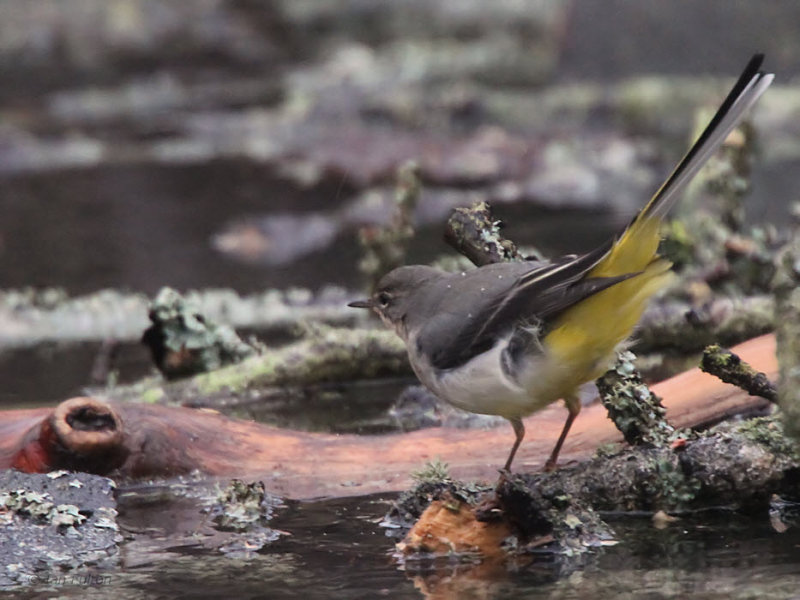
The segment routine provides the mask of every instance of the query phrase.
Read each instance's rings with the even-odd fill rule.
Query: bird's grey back
[[[415,341],[419,351],[428,356],[432,364],[439,368],[452,368],[464,362],[476,354],[489,349],[492,344],[493,335],[477,342],[473,338],[488,317],[517,283],[522,276],[549,264],[541,261],[524,261],[492,264],[461,273],[444,274],[421,285],[409,300],[410,307],[406,319],[406,326],[409,332],[416,332]],[[510,329],[514,323],[509,322],[500,326]]]
[[[442,370],[458,367],[491,348],[499,339],[513,336],[518,339],[513,352],[525,354],[524,346],[533,343],[538,349],[538,341],[527,334],[519,338],[520,331],[534,329],[544,334],[555,317],[582,300],[638,273],[602,278],[588,276],[592,269],[607,253],[614,241],[609,242],[582,256],[565,256],[553,262],[529,261],[491,264],[468,272],[449,275],[440,275],[417,287],[412,299],[413,309],[408,312],[407,330],[417,345],[416,354],[424,354],[435,368]]]

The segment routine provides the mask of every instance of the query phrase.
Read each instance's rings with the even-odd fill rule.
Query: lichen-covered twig
[[[600,544],[609,530],[597,516],[601,512],[654,511],[682,512],[714,506],[725,506],[751,511],[762,516],[766,513],[771,493],[793,498],[800,494],[800,482],[787,474],[795,471],[800,457],[797,447],[787,442],[779,419],[769,417],[753,419],[739,423],[723,423],[680,446],[630,447],[548,473],[529,474],[503,478],[497,489],[498,501],[519,542],[517,547],[523,550],[528,541],[552,535],[556,551],[571,553],[585,551],[587,544]],[[486,490],[476,486],[463,484],[445,478],[439,482],[425,481],[402,496],[387,516],[387,521],[394,526],[404,527],[421,513],[431,500],[447,493],[476,505]]]
[[[241,340],[230,326],[219,324],[202,314],[198,303],[185,298],[172,288],[164,287],[151,302],[149,313],[151,325],[143,334],[142,341],[150,350],[157,367],[169,380],[214,370],[228,364],[239,362],[258,353],[259,349]]]
[[[397,186],[395,196],[395,210],[389,224],[385,226],[364,226],[359,231],[359,241],[365,253],[359,263],[359,269],[367,278],[370,292],[374,289],[379,279],[387,272],[402,265],[405,258],[407,246],[414,234],[412,219],[421,191],[421,184],[419,176],[419,167],[416,162],[410,161],[401,166],[397,171]]]
[[[752,395],[761,397],[776,403],[778,398],[776,387],[772,384],[764,373],[757,371],[731,351],[715,344],[705,347],[700,366],[703,371],[716,376],[723,381],[740,387]]]
[[[445,241],[456,250],[478,266],[499,262],[523,259],[513,242],[503,237],[500,233],[500,222],[493,217],[489,204],[485,202],[480,202],[470,207],[458,208],[454,210],[446,225],[444,236]]]
[[[725,423],[675,450],[668,446],[653,449],[629,448],[611,456],[602,456],[573,468],[549,474],[527,475],[508,482],[500,491],[501,499],[512,504],[520,494],[530,497],[532,492],[553,502],[557,494],[567,498],[567,502],[581,502],[599,511],[659,510],[678,511],[715,505],[722,505],[764,509],[771,493],[794,495],[800,493],[798,482],[785,480],[785,474],[796,468],[800,456],[796,447],[786,443],[780,421],[774,418],[759,418],[737,424]]]
[[[634,355],[627,351],[619,354],[617,364],[596,381],[602,402],[608,411],[609,416],[629,444],[634,445],[644,445],[656,447],[664,445],[676,430],[665,419],[666,412],[660,400],[646,385],[633,364]]]

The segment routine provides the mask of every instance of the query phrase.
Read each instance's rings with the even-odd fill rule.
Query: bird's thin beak
[[[360,308],[368,308],[366,309],[372,308],[373,304],[370,298],[369,299],[361,300],[354,301],[348,304],[349,307]]]

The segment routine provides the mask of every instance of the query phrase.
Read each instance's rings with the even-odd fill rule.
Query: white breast
[[[476,413],[498,415],[508,418],[527,415],[545,406],[555,399],[544,398],[534,389],[526,389],[509,377],[503,370],[501,360],[507,341],[503,340],[491,349],[475,357],[463,365],[454,369],[439,371],[434,368],[416,352],[416,345],[413,340],[409,340],[408,345],[411,364],[422,383],[440,398],[459,408]]]

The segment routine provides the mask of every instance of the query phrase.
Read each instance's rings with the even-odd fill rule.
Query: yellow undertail
[[[710,122],[671,174],[605,256],[586,277],[615,277],[636,274],[583,300],[560,315],[542,342],[549,357],[545,369],[535,374],[537,388],[543,390],[544,402],[569,396],[582,384],[595,378],[605,371],[617,345],[630,335],[651,297],[670,280],[671,264],[657,255],[661,220],[691,180],[772,82],[773,75],[759,71],[763,55],[754,55]]]
[[[596,293],[567,310],[560,316],[544,340],[545,349],[570,374],[560,387],[562,396],[570,394],[579,386],[601,375],[607,368],[616,347],[631,334],[651,297],[672,278],[671,263],[657,255],[661,218],[646,218],[643,212],[622,235],[605,257],[597,264],[587,277],[611,277],[634,273],[639,274]]]

